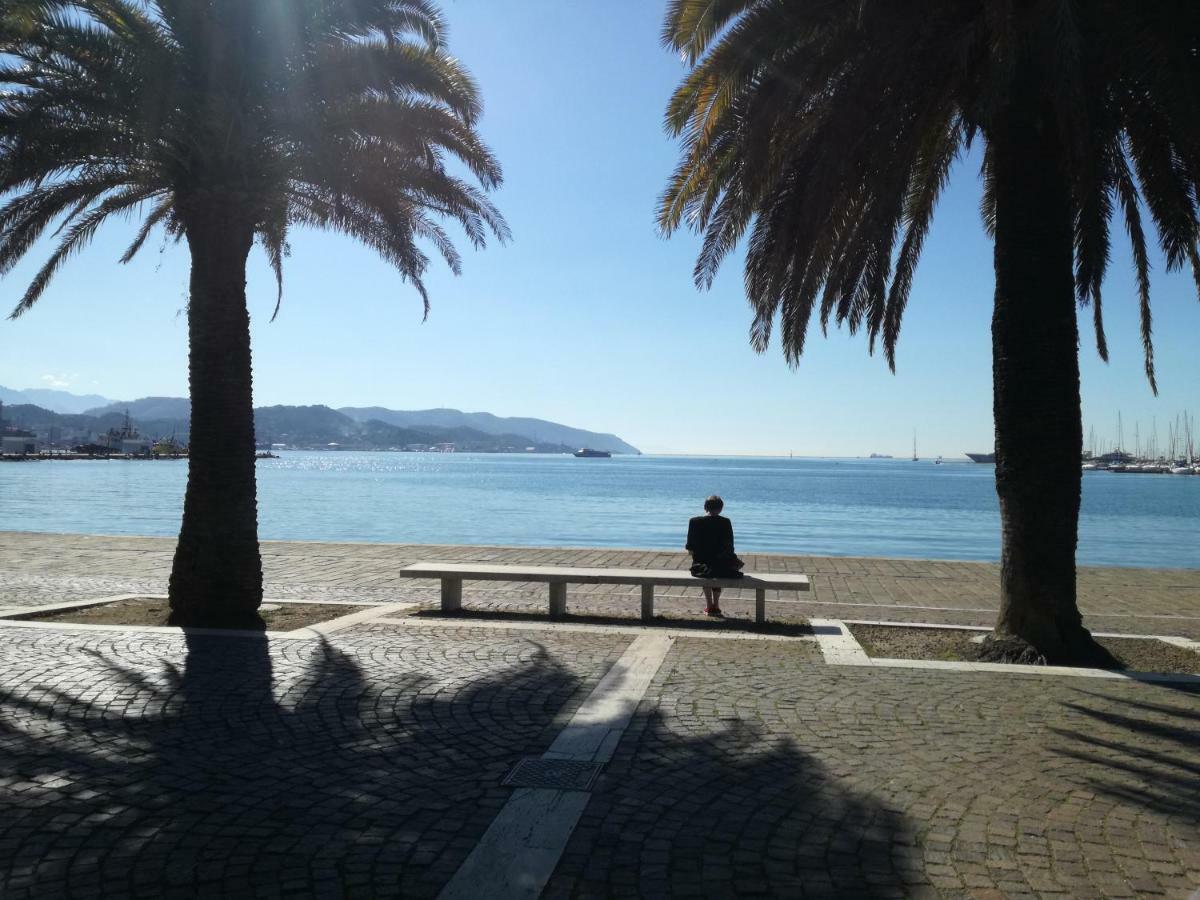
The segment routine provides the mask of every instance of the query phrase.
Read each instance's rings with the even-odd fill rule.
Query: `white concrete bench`
[[[398,571],[401,577],[441,579],[441,608],[443,612],[458,611],[462,604],[463,580],[485,580],[547,583],[549,587],[549,613],[553,619],[566,613],[566,584],[616,584],[641,586],[641,617],[649,621],[654,615],[654,587],[659,586],[693,586],[698,587],[756,589],[755,621],[760,624],[765,622],[765,590],[809,591],[809,576],[799,574],[749,573],[738,579],[705,579],[693,577],[688,571],[669,569],[608,568],[479,564],[469,563],[424,562],[410,565]]]

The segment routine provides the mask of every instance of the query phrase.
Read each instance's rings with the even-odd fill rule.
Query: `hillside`
[[[35,405],[53,412],[64,414],[79,414],[99,406],[111,403],[109,399],[96,395],[77,395],[64,391],[38,388],[23,390],[11,389],[0,385],[0,401],[7,405]]]
[[[505,418],[488,413],[467,413],[453,409],[436,409],[413,411],[400,411],[377,407],[358,408],[343,407],[339,411],[360,422],[373,419],[404,428],[445,428],[466,427],[492,435],[514,434],[527,436],[538,443],[561,444],[575,449],[586,447],[618,453],[639,454],[639,450],[611,433],[597,433],[540,419],[519,417]]]
[[[257,441],[261,444],[285,444],[294,448],[361,450],[424,448],[451,442],[459,452],[526,452],[531,446],[536,452],[559,453],[573,448],[510,432],[495,434],[469,427],[402,427],[375,419],[360,422],[338,411],[319,406],[274,406],[255,409]],[[94,411],[101,414],[64,414],[29,404],[5,406],[5,423],[35,432],[43,442],[61,447],[90,442],[110,429],[122,427],[127,408],[133,423],[145,437],[156,438],[173,436],[186,445],[189,438],[187,417],[150,418],[137,415],[136,410],[164,413],[179,412],[178,401],[171,398],[147,398],[146,402],[110,405]]]
[[[132,418],[142,420],[153,420],[166,419],[186,422],[190,420],[191,403],[187,398],[159,397],[146,397],[127,402],[111,402],[101,406],[84,410],[88,415],[99,416],[114,413],[122,416],[127,410]]]
[[[257,436],[260,443],[283,443],[300,447],[326,447],[331,444],[353,449],[371,449],[454,443],[457,449],[486,451],[535,449],[539,452],[559,452],[586,447],[621,454],[637,454],[641,451],[611,433],[598,433],[541,419],[522,417],[501,417],[485,412],[469,413],[447,408],[407,411],[376,407],[334,409],[319,405],[258,407],[255,411]],[[128,401],[113,401],[95,395],[79,396],[62,391],[35,390],[19,391],[0,387],[0,400],[7,404],[6,420],[47,435],[52,428],[72,434],[104,431],[122,424],[126,411],[143,434],[153,437],[176,436],[181,442],[187,442],[191,405],[187,398],[150,396]],[[43,404],[29,398],[35,395],[49,398]]]

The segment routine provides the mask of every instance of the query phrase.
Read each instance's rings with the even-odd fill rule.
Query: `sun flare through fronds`
[[[429,303],[423,280],[431,248],[457,274],[462,262],[445,222],[457,221],[471,244],[481,248],[491,235],[506,241],[509,229],[486,193],[501,183],[500,167],[475,130],[481,104],[472,76],[444,49],[444,23],[435,5],[417,0],[11,0],[0,17],[0,277],[10,272],[45,234],[56,242],[12,311],[13,318],[27,311],[44,293],[56,272],[112,217],[132,218],[139,226],[121,261],[131,260],[157,228],[176,240],[186,236],[184,209],[215,194],[240,207],[281,286],[290,229],[306,227],[342,232],[373,249],[419,292],[427,314]]]

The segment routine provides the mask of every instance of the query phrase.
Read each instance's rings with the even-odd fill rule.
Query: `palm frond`
[[[0,260],[0,275],[12,269],[49,229],[63,235],[17,310],[19,315],[43,293],[55,271],[112,215],[152,201],[121,261],[131,260],[158,226],[177,239],[187,231],[186,211],[199,195],[235,204],[262,245],[276,280],[278,314],[289,227],[295,225],[336,230],[377,250],[429,302],[422,278],[429,259],[417,243],[428,243],[456,274],[463,262],[441,221],[458,221],[473,246],[510,239],[509,227],[488,194],[503,181],[499,164],[474,127],[482,109],[477,84],[464,66],[445,51],[446,22],[432,0],[294,0],[250,5],[242,0],[12,0],[0,13]],[[449,172],[460,163],[466,174]]]
[[[10,319],[16,319],[31,308],[45,291],[53,277],[68,257],[80,250],[88,244],[101,224],[113,214],[124,212],[152,197],[156,190],[144,188],[130,188],[105,198],[68,228],[62,240],[46,262],[35,275],[26,293],[10,315]]]
[[[174,201],[169,197],[164,197],[159,201],[151,212],[144,220],[133,240],[119,260],[123,264],[129,263],[137,254],[155,228],[169,220],[174,213]]]
[[[1114,175],[1117,195],[1125,218],[1126,229],[1130,240],[1135,269],[1138,292],[1140,325],[1143,346],[1145,372],[1153,392],[1157,394],[1154,366],[1150,296],[1149,260],[1139,207],[1139,194],[1127,161],[1123,153],[1117,156]]]
[[[867,333],[869,350],[881,339],[889,367],[895,369],[898,336],[934,211],[960,150],[983,137],[981,215],[988,234],[995,237],[996,202],[994,124],[1012,98],[1016,78],[1031,59],[1047,73],[1028,122],[1055,122],[1073,209],[1075,297],[1091,307],[1098,352],[1107,360],[1101,288],[1111,260],[1110,222],[1119,207],[1132,240],[1147,378],[1155,390],[1148,261],[1138,204],[1147,203],[1169,270],[1190,264],[1200,294],[1200,21],[1200,8],[1101,0],[1092,5],[1050,0],[1031,6],[1004,0],[984,4],[928,3],[917,17],[904,4],[771,0],[670,0],[663,27],[662,42],[690,66],[666,107],[665,130],[680,142],[679,160],[657,205],[658,227],[666,236],[685,226],[703,236],[692,278],[704,290],[736,247],[745,242],[745,293],[753,311],[750,344],[763,352],[776,330],[789,365],[798,363],[812,316]]]

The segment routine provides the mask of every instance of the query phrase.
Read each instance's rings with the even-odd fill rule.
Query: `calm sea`
[[[740,550],[812,554],[996,560],[999,552],[998,513],[991,466],[886,460],[642,457],[599,459],[533,455],[284,452],[281,459],[258,462],[261,536],[271,539],[476,544],[681,548],[689,516],[701,513],[701,499],[712,492],[724,496]],[[0,530],[173,536],[178,529],[187,462],[71,461],[0,464]],[[1085,473],[1078,559],[1083,564],[1200,568],[1200,477]]]

